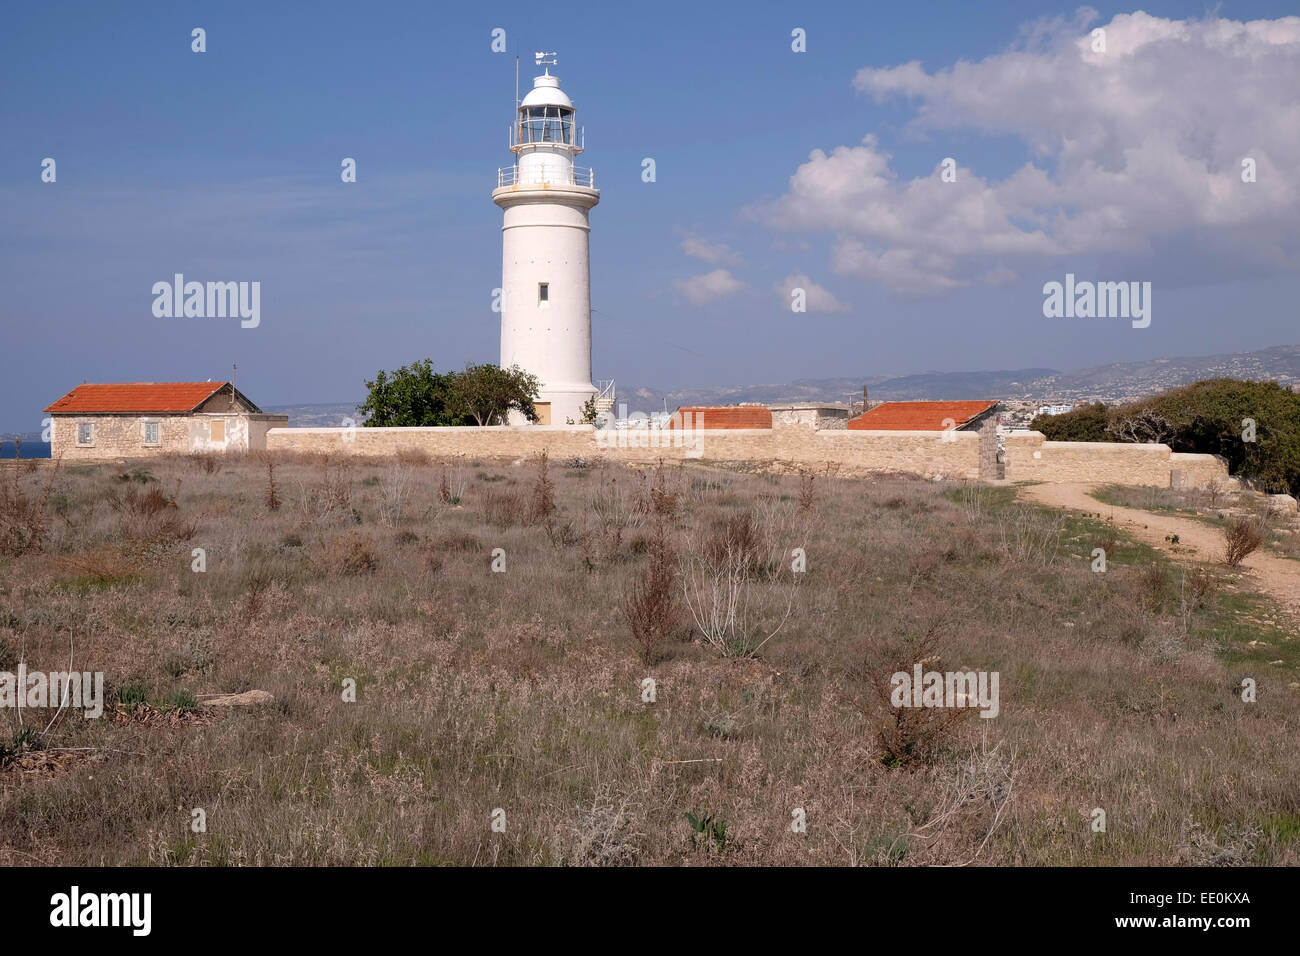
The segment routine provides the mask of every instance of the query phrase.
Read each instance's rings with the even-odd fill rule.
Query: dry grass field
[[[1096,522],[1016,501],[1016,490],[885,477],[859,479],[671,465],[651,469],[593,462],[176,458],[141,463],[0,469],[0,669],[104,671],[110,705],[98,721],[67,712],[0,709],[0,864],[323,865],[925,865],[1297,864],[1300,860],[1300,696],[1294,623],[1246,587],[1239,570],[1179,563]],[[1000,712],[895,710],[887,697],[889,675],[919,663],[942,671],[976,669],[1000,674]],[[201,706],[204,695],[256,690],[272,694],[273,703],[232,709]],[[1258,680],[1258,702],[1241,700],[1242,678]],[[1110,556],[1105,574],[1090,569],[1095,546]],[[1094,809],[1105,810],[1106,832],[1093,832]],[[194,810],[203,809],[207,831],[193,832]]]

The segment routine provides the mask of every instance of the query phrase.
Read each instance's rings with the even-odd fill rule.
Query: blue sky
[[[1295,3],[1158,3],[1134,6],[937,3],[502,4],[372,3],[58,3],[11,6],[0,39],[0,288],[4,288],[0,430],[39,430],[40,409],[81,381],[223,379],[237,361],[241,386],[260,405],[357,400],[374,371],[428,356],[442,369],[498,359],[499,321],[490,299],[500,280],[500,210],[490,201],[512,111],[515,51],[528,89],[534,49],[559,50],[557,74],[577,104],[602,200],[591,216],[594,376],[659,387],[980,368],[1057,367],[1256,348],[1297,341],[1296,142],[1300,140],[1300,48],[1283,25],[1216,46],[1220,21],[1270,21],[1295,14]],[[1152,280],[1156,296],[1152,326],[1044,319],[1041,286],[1071,270],[1082,278]],[[262,282],[262,323],[153,317],[151,286],[180,271],[189,279]],[[1111,30],[1117,61],[1083,66],[1070,44],[1098,26]],[[1238,155],[1263,154],[1255,190],[1219,196]],[[796,275],[818,286],[822,308],[792,314],[781,284]],[[937,163],[956,157],[961,192],[938,193]],[[342,157],[357,159],[358,183],[340,182]],[[491,30],[506,29],[509,54],[491,52]],[[190,30],[206,29],[207,53],[191,53]],[[57,160],[57,182],[40,182],[42,158]],[[1175,40],[1163,39],[1166,21],[1192,21]],[[793,28],[807,30],[807,53],[791,51]],[[642,158],[655,158],[657,182],[642,182]],[[856,170],[888,169],[867,188]],[[1130,109],[1153,91],[1164,99]]]

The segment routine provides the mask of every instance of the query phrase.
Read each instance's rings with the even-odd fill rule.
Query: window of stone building
[[[222,420],[211,422],[210,433],[210,440],[213,442],[225,442],[225,422]]]
[[[76,440],[78,445],[89,445],[93,443],[93,423],[83,422],[77,423]]]
[[[160,424],[157,422],[145,422],[143,425],[143,436],[145,444],[158,444],[160,440]]]

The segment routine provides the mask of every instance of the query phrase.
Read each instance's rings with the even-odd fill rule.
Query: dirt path
[[[1223,556],[1223,535],[1219,530],[1198,520],[1107,504],[1094,499],[1090,493],[1096,486],[1092,484],[1040,484],[1020,488],[1020,495],[1027,499],[1048,506],[1100,514],[1145,543],[1161,548],[1176,559],[1192,557],[1199,561],[1220,562]],[[1248,556],[1242,563],[1253,585],[1260,591],[1274,598],[1294,613],[1300,614],[1300,562],[1282,557],[1260,550]],[[1179,537],[1178,549],[1171,549],[1165,537],[1175,534]]]

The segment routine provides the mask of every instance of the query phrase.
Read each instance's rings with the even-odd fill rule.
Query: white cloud
[[[1096,12],[1086,10],[1072,23],[1041,21],[1022,30],[1021,49],[928,73],[917,63],[858,71],[853,86],[880,103],[904,96],[918,105],[908,130],[931,136],[959,129],[1020,139],[1033,160],[997,182],[959,164],[954,183],[940,180],[941,144],[930,175],[901,179],[872,135],[857,145],[814,151],[792,176],[787,194],[746,212],[777,230],[833,232],[832,267],[837,273],[880,282],[897,292],[931,292],[1011,281],[1026,271],[1103,256],[1170,265],[1190,248],[1214,264],[1217,279],[1295,270],[1300,263],[1300,192],[1293,172],[1300,145],[1300,16],[1246,23],[1219,19],[1174,21],[1133,12],[1105,23],[1106,53],[1093,53],[1089,28]],[[1241,182],[1241,162],[1247,156],[1257,161],[1257,182]]]
[[[845,313],[851,311],[850,306],[840,301],[831,292],[812,280],[805,274],[799,273],[788,276],[784,281],[773,286],[773,290],[781,300],[783,307],[790,308],[792,301],[792,290],[799,288],[804,290],[806,311],[810,313]]]
[[[694,305],[702,305],[737,293],[747,288],[745,283],[737,279],[726,269],[719,269],[712,272],[681,280],[675,280],[673,284],[678,294]]]
[[[742,257],[723,242],[715,242],[691,236],[684,239],[682,243],[682,249],[686,254],[713,264],[740,267],[743,263]]]

